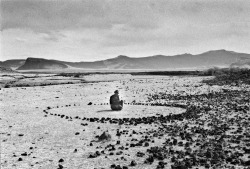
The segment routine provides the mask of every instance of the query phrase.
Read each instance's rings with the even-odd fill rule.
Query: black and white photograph
[[[250,0],[245,0],[0,0],[0,169],[250,169]]]

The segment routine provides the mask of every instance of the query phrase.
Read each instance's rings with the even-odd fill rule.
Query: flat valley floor
[[[65,168],[69,169],[116,168],[132,168],[136,169],[167,168],[244,168],[250,167],[250,113],[249,109],[250,87],[246,85],[228,86],[207,85],[201,81],[213,77],[177,76],[137,76],[117,74],[109,75],[91,75],[79,77],[67,77],[51,75],[2,75],[0,81],[4,83],[11,81],[15,84],[20,83],[20,87],[11,85],[5,88],[1,88],[0,105],[1,169],[26,169],[33,168],[46,169]],[[122,111],[110,111],[109,98],[115,90],[119,90],[120,97],[125,103]],[[105,132],[110,138],[101,140],[99,136]]]

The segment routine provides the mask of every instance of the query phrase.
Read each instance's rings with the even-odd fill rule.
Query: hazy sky
[[[149,56],[159,54],[170,55],[186,53],[198,54],[210,50],[223,49],[246,53],[250,53],[250,0],[81,0],[1,0],[1,56],[0,60],[15,59],[25,59],[28,57],[40,57],[50,59],[56,59],[68,61],[91,61],[115,57],[119,55],[126,55],[132,57],[136,57]]]

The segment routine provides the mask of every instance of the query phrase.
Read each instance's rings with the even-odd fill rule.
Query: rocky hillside
[[[18,72],[11,69],[12,68],[1,67],[0,65],[0,73],[5,73],[3,74],[8,73],[18,73]]]
[[[173,56],[157,55],[146,57],[134,58],[122,55],[114,58],[103,60],[91,62],[67,62],[55,60],[50,60],[39,58],[28,58],[25,62],[25,64],[19,67],[18,70],[23,70],[46,69],[60,69],[71,68],[94,69],[140,69],[147,70],[179,69],[205,69],[213,67],[239,67],[249,65],[250,58],[250,54],[238,53],[232,51],[220,50],[213,51],[209,51],[201,54],[196,55],[188,54],[177,55]]]
[[[42,69],[60,69],[67,68],[68,66],[64,64],[60,61],[52,60],[48,60],[40,58],[28,58],[25,63],[25,64],[18,68],[17,70],[25,70]]]
[[[26,60],[24,59],[14,59],[12,60],[8,60],[1,62],[0,60],[0,66],[2,67],[15,69],[21,66],[25,63]]]

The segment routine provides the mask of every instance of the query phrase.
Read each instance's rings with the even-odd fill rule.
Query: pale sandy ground
[[[106,154],[100,156],[96,158],[88,158],[89,153],[103,150],[106,145],[111,144],[115,144],[117,140],[121,140],[121,145],[125,145],[132,142],[132,138],[138,138],[137,134],[130,137],[123,135],[119,138],[115,135],[117,129],[121,129],[128,130],[129,134],[134,130],[137,132],[143,132],[149,129],[153,129],[157,126],[144,124],[135,126],[102,123],[88,122],[75,119],[71,120],[49,115],[45,117],[44,109],[51,108],[48,113],[66,115],[73,117],[77,116],[82,117],[107,117],[116,118],[153,116],[151,115],[161,114],[165,115],[170,113],[174,114],[183,112],[185,109],[158,106],[155,107],[143,105],[124,105],[124,109],[119,112],[110,111],[109,105],[102,105],[108,102],[110,97],[117,88],[120,92],[120,96],[126,103],[130,103],[134,101],[146,103],[148,94],[163,92],[174,94],[182,91],[184,93],[206,93],[210,91],[218,91],[222,88],[218,86],[210,87],[199,82],[205,77],[178,77],[156,76],[150,76],[110,75],[92,75],[94,76],[82,77],[82,79],[93,81],[103,81],[101,82],[70,84],[46,86],[26,87],[2,88],[0,99],[1,149],[1,168],[6,169],[23,169],[30,168],[53,169],[58,168],[59,158],[65,161],[60,163],[65,168],[109,168],[112,163],[128,166],[131,168],[155,168],[156,164],[150,165],[143,164],[144,158],[139,158],[134,155],[139,151],[145,152],[146,147],[125,149],[122,155],[115,155],[111,156]],[[111,141],[105,142],[93,142],[93,146],[88,146],[92,140],[96,140],[95,136],[108,130],[112,137]],[[155,142],[150,144],[150,146],[159,145],[163,142],[155,137]],[[137,166],[133,167],[129,166],[131,160],[137,161]],[[81,123],[88,123],[88,126],[82,126]],[[26,152],[28,156],[20,156]],[[122,156],[127,160],[120,160]],[[94,103],[91,105],[86,105],[90,102]],[[117,78],[120,80],[111,81]],[[17,160],[22,157],[22,161]],[[79,135],[75,134],[79,131]],[[23,134],[23,136],[18,135]]]

